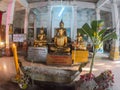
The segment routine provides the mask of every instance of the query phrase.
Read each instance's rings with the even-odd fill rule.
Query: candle
[[[4,46],[4,42],[0,42],[0,48],[3,48]]]
[[[14,61],[16,70],[17,76],[16,74],[16,79],[19,79],[20,77],[20,73],[18,60],[17,49],[15,44],[13,44],[12,47],[14,57]]]

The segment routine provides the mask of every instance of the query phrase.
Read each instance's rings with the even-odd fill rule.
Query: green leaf
[[[103,29],[97,34],[100,36],[104,35],[104,33],[105,33],[107,29]]]
[[[102,20],[98,20],[98,27],[102,27],[104,25],[104,21]]]
[[[99,21],[95,20],[91,22],[91,26],[94,31],[94,32],[98,32],[99,27],[102,27],[104,24],[103,20],[97,20]]]
[[[92,21],[91,26],[95,33],[96,31],[97,33],[97,21],[95,20],[96,21]]]
[[[84,33],[88,35],[91,39],[92,40],[94,34],[93,33],[93,32],[90,27],[86,22],[81,29]]]
[[[107,34],[103,37],[102,41],[105,41],[111,39],[117,39],[117,37],[116,32],[112,32]]]
[[[79,33],[83,35],[84,34],[86,34],[81,28],[77,30],[77,33]]]

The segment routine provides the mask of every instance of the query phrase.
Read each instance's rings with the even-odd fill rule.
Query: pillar
[[[100,20],[100,9],[98,8],[96,8],[96,19],[99,20]]]
[[[112,16],[113,28],[115,28],[116,33],[118,37],[115,41],[114,39],[113,41],[110,53],[110,59],[115,60],[119,60],[119,16],[117,15],[119,15],[117,3],[117,0],[112,0],[111,4],[112,2]]]
[[[48,23],[47,32],[48,42],[50,42],[52,38],[52,26],[51,28],[52,24],[51,26],[52,22],[52,20],[51,22],[52,18],[51,13],[52,15],[51,11],[52,13],[52,7],[50,6],[48,6]]]
[[[30,9],[29,8],[25,8],[25,12],[24,25],[24,34],[26,34],[27,36],[28,30],[28,18]]]
[[[9,30],[13,23],[14,10],[15,6],[15,1],[17,0],[9,0],[8,7],[7,6],[7,11],[6,24],[6,55],[9,56],[10,56],[10,51],[9,38]]]
[[[34,15],[34,41],[36,39],[37,35],[36,36],[37,28],[37,24],[36,17],[38,16]]]
[[[74,20],[73,21],[73,38],[71,38],[75,40],[77,35],[77,7],[74,7],[73,16]]]

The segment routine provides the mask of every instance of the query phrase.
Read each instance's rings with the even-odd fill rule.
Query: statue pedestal
[[[87,62],[88,62],[88,51],[75,50],[72,50],[72,59],[74,64],[78,63]]]
[[[71,65],[72,63],[72,59],[71,55],[54,55],[48,54],[47,57],[47,64],[50,65]]]
[[[39,62],[46,62],[46,58],[48,53],[48,48],[46,47],[29,47],[28,50],[28,54],[27,59],[28,61]]]

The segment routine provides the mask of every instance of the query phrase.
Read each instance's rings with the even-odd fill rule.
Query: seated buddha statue
[[[77,40],[72,44],[74,44],[73,47],[79,50],[86,50],[85,41],[84,43],[83,38],[80,33],[78,33],[77,38]]]
[[[50,51],[58,53],[70,53],[70,46],[69,48],[68,43],[65,27],[64,29],[64,24],[62,20],[61,21],[59,25],[60,25],[60,28],[57,29],[57,32],[54,38],[54,45],[50,47]]]
[[[34,41],[34,47],[42,47],[47,45],[47,40],[46,35],[44,31],[44,30],[43,26],[40,30],[40,32],[37,37],[37,40]]]

